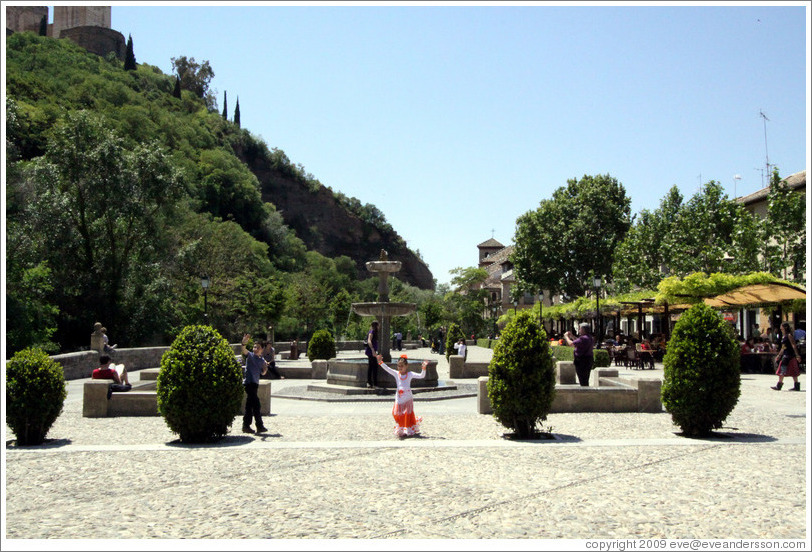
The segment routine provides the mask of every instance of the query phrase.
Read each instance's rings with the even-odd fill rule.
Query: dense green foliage
[[[574,347],[563,345],[555,345],[551,347],[552,356],[553,355],[557,361],[574,361]],[[607,350],[603,349],[593,349],[594,368],[607,367],[611,365],[609,354]]]
[[[678,425],[686,436],[706,435],[719,428],[738,402],[740,387],[739,347],[731,328],[715,311],[703,304],[697,304],[684,313],[675,326],[664,359],[664,377],[662,389],[662,401],[665,408],[671,415],[674,424]]]
[[[532,438],[537,422],[546,420],[555,395],[555,372],[546,333],[528,311],[522,311],[504,329],[494,349],[492,360],[489,366],[488,395],[496,419],[505,426],[515,431],[518,438]]]
[[[71,42],[17,32],[6,39],[7,115],[6,165],[7,275],[7,322],[10,353],[35,344],[55,352],[85,347],[94,322],[101,321],[120,345],[135,346],[166,344],[182,327],[203,321],[204,294],[199,277],[209,275],[212,285],[205,297],[207,320],[225,336],[237,340],[245,331],[258,333],[274,323],[278,339],[305,338],[315,327],[331,327],[349,337],[362,338],[367,322],[348,314],[351,302],[374,300],[374,285],[361,281],[353,258],[328,259],[307,248],[263,194],[258,179],[236,153],[249,159],[263,159],[272,169],[316,192],[326,188],[281,151],[226,120],[214,107],[211,65],[183,56],[173,58],[174,75],[165,75],[156,67],[141,63],[126,72],[120,60],[95,56]],[[335,191],[336,200],[380,231],[396,235],[379,210]],[[418,298],[418,304],[437,300],[434,294],[399,283],[392,294]],[[424,332],[448,319],[444,306],[439,317],[421,326]],[[417,317],[406,322],[404,332],[418,333]]]
[[[220,438],[226,434],[239,410],[244,393],[240,366],[235,359],[234,351],[220,334],[209,326],[190,326],[183,329],[163,356],[157,382],[158,409],[170,429],[179,436],[181,441],[187,443],[209,442]]]
[[[777,170],[773,174],[767,200],[768,206],[766,219],[751,213],[741,204],[727,197],[719,183],[710,180],[688,202],[684,202],[677,188],[673,187],[662,201],[659,209],[653,212],[642,211],[624,240],[615,251],[613,270],[614,285],[619,292],[636,286],[653,290],[668,275],[682,277],[698,272],[740,274],[763,271],[777,277],[802,283],[805,276],[806,222],[805,193],[792,191],[779,176]]]
[[[623,185],[609,175],[585,176],[579,180],[569,179],[566,187],[557,188],[550,200],[542,200],[538,209],[526,213],[518,218],[516,223],[515,246],[512,258],[522,289],[529,291],[546,290],[554,294],[561,293],[571,297],[582,295],[590,287],[593,276],[609,277],[612,270],[612,254],[631,226],[631,199],[627,197]]]
[[[448,326],[445,341],[445,354],[447,361],[451,355],[456,355],[457,353],[454,346],[460,339],[466,339],[466,337],[457,323],[452,323]]]
[[[336,351],[334,339],[331,333],[327,330],[316,330],[308,342],[307,356],[310,361],[318,359],[328,360],[336,357]]]
[[[36,349],[26,349],[16,352],[6,365],[6,423],[15,435],[18,445],[37,445],[43,442],[49,430],[62,411],[67,392],[62,366],[50,358],[44,351]]]
[[[770,190],[767,197],[768,205],[767,219],[763,222],[761,242],[764,264],[763,269],[776,276],[799,283],[804,284],[806,272],[806,232],[807,222],[805,193],[799,193],[790,189],[780,177],[776,168],[770,182]]]

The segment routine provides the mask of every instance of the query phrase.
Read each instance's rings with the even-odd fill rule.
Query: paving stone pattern
[[[476,398],[467,397],[438,401],[416,401],[415,412],[424,418],[422,437],[397,440],[392,431],[391,405],[379,402],[328,403],[273,397],[267,435],[243,435],[237,418],[229,435],[216,445],[180,445],[161,418],[81,418],[81,380],[71,381],[65,409],[50,432],[47,446],[16,448],[11,431],[6,427],[6,539],[162,539],[470,539],[731,538],[808,539],[806,375],[801,375],[802,393],[770,390],[774,376],[749,374],[742,377],[742,398],[719,435],[708,439],[683,439],[667,414],[622,413],[552,414],[546,423],[557,439],[549,441],[519,442],[503,438],[507,430],[491,417],[476,414]],[[662,365],[653,371],[620,371],[633,377],[662,377]],[[275,391],[302,384],[302,380],[273,381]],[[488,355],[471,346],[472,355]]]

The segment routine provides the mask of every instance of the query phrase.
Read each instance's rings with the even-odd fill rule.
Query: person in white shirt
[[[463,357],[464,359],[466,356],[466,347],[464,339],[460,339],[454,346],[455,350],[457,351],[458,355]]]
[[[406,355],[402,355],[398,360],[397,364],[398,370],[396,371],[385,364],[382,355],[378,354],[377,359],[380,367],[396,379],[397,387],[392,414],[396,422],[395,433],[398,437],[412,436],[420,432],[419,425],[422,421],[422,417],[416,417],[414,413],[413,396],[411,389],[411,379],[422,379],[426,377],[426,370],[429,360],[423,360],[421,373],[417,374],[408,370],[408,360]]]

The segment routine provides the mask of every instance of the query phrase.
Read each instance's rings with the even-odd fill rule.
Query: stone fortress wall
[[[105,56],[112,52],[121,60],[125,58],[126,44],[123,34],[111,28],[111,6],[54,6],[53,22],[47,25],[47,36],[55,38],[67,38],[87,50],[100,56]],[[6,6],[6,34],[28,31],[39,32],[41,19],[48,16],[49,10],[48,6]]]

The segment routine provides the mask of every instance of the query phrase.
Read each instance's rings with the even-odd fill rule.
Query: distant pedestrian
[[[401,355],[397,362],[397,371],[384,364],[382,355],[377,355],[377,360],[382,369],[391,375],[396,379],[397,389],[392,414],[396,422],[395,433],[398,437],[412,436],[420,432],[419,424],[423,421],[421,417],[416,417],[414,413],[413,396],[411,389],[411,379],[425,379],[428,360],[423,361],[420,374],[408,370],[408,360],[406,355]]]
[[[458,355],[464,358],[466,358],[467,350],[464,339],[460,338],[458,342],[454,344],[454,347],[457,352]]]
[[[268,431],[263,423],[261,415],[261,405],[258,396],[259,378],[267,372],[267,363],[262,356],[262,347],[259,341],[255,342],[253,346],[253,353],[247,350],[246,345],[250,339],[250,334],[245,334],[241,342],[242,348],[242,353],[245,357],[244,375],[243,382],[246,394],[245,410],[242,429],[243,433],[255,433],[251,426],[251,420],[254,419],[256,423],[256,434]]]
[[[262,347],[262,356],[268,366],[268,371],[271,375],[273,379],[286,379],[279,372],[276,367],[275,358],[275,349],[270,341],[260,343]]]
[[[574,347],[574,363],[577,376],[581,386],[589,386],[589,377],[594,363],[593,352],[594,341],[588,332],[589,328],[589,323],[582,323],[579,327],[579,335],[577,338],[568,330],[564,335],[567,345]]]
[[[379,325],[378,321],[372,321],[365,344],[365,354],[368,359],[367,388],[375,388],[378,386],[377,377],[377,372],[378,362],[376,358],[378,354],[379,342]]]
[[[395,337],[396,347],[398,351],[402,351],[402,333],[399,331],[395,333]]]
[[[781,326],[782,335],[781,347],[776,357],[776,373],[779,377],[779,382],[771,389],[778,390],[782,389],[784,377],[792,377],[794,384],[792,391],[800,391],[800,383],[797,378],[800,374],[799,364],[800,356],[791,330],[789,324],[785,322]]]

